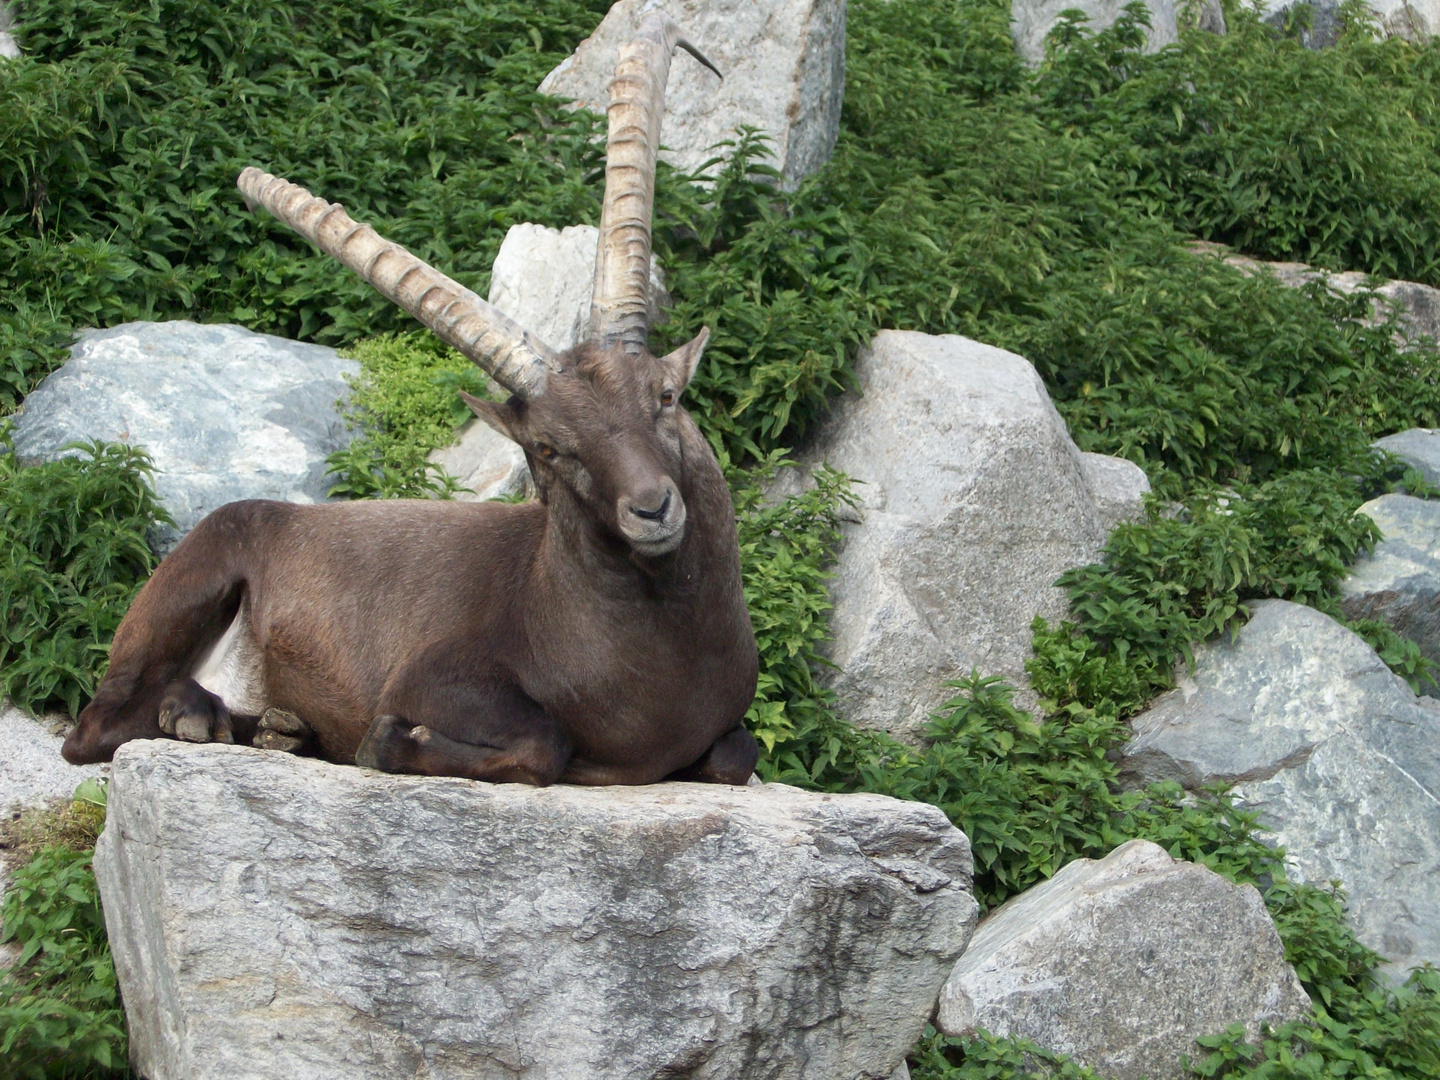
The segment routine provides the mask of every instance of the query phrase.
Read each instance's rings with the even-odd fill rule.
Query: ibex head
[[[680,46],[715,71],[667,16],[652,11],[622,52],[610,90],[606,178],[588,341],[559,354],[484,300],[362,224],[355,223],[338,204],[326,204],[298,186],[250,167],[237,182],[251,205],[259,204],[348,267],[476,363],[513,396],[501,405],[464,396],[478,416],[523,447],[542,495],[547,501],[561,492],[588,511],[586,516],[640,555],[656,557],[672,552],[684,538],[686,510],[682,493],[685,431],[695,427],[678,402],[701,357],[709,330],[663,358],[654,357],[647,348],[653,202],[664,93],[673,51]]]

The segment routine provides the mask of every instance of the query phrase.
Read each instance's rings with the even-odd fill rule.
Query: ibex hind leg
[[[697,762],[668,776],[666,780],[720,783],[741,786],[746,785],[752,775],[759,756],[758,743],[746,728],[739,726],[718,739]]]
[[[429,654],[420,657],[382,698],[383,713],[375,719],[356,753],[356,764],[386,772],[459,777],[492,782],[514,782],[545,786],[559,779],[571,755],[570,744],[558,723],[500,672],[468,663],[462,676],[449,675],[444,658]]]

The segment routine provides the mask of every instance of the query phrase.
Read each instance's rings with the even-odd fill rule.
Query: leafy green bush
[[[146,536],[157,523],[172,523],[149,486],[152,467],[144,452],[124,445],[78,444],[79,454],[32,467],[20,466],[14,456],[7,424],[0,427],[0,693],[31,712],[61,705],[74,715],[89,698],[105,666],[110,641],[131,600],[157,563]]]
[[[77,846],[48,845],[15,872],[0,909],[0,940],[19,948],[15,966],[0,975],[0,1076],[17,1080],[88,1080],[127,1076],[124,1018],[91,862],[94,841],[104,814],[82,801],[79,816],[94,822],[93,829]],[[90,781],[87,797],[103,799],[103,788]]]
[[[479,397],[487,396],[486,379],[475,365],[426,331],[415,331],[365,340],[348,351],[361,365],[359,376],[351,379],[350,424],[362,430],[349,446],[327,458],[331,473],[339,475],[329,494],[349,498],[391,498],[447,496],[455,490],[454,480],[427,462],[428,453],[451,443],[459,426],[471,415],[456,392],[459,388]]]

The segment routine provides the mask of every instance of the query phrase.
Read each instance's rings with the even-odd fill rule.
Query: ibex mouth
[[[628,543],[635,552],[645,557],[658,557],[669,553],[679,546],[684,536],[686,520],[686,511],[682,501],[676,496],[670,503],[663,518],[654,519],[641,516],[625,525],[622,530]]]

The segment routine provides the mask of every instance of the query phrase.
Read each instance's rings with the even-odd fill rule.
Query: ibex
[[[757,686],[757,650],[743,594],[733,504],[716,456],[679,400],[701,357],[709,331],[662,358],[647,349],[652,207],[664,88],[677,45],[710,67],[667,17],[651,14],[622,54],[611,90],[605,190],[588,341],[558,354],[471,292],[296,185],[249,167],[238,178],[242,193],[351,269],[476,363],[512,395],[503,405],[465,397],[474,413],[524,449],[540,500],[520,505],[416,501],[297,505],[257,500],[228,504],[206,517],[157,568],[116,631],[108,671],[62,750],[71,763],[105,761],[128,739],[170,736],[195,741],[282,743],[298,729],[323,757],[389,771],[531,783],[644,784],[674,777],[744,784],[759,754],[742,721]]]

